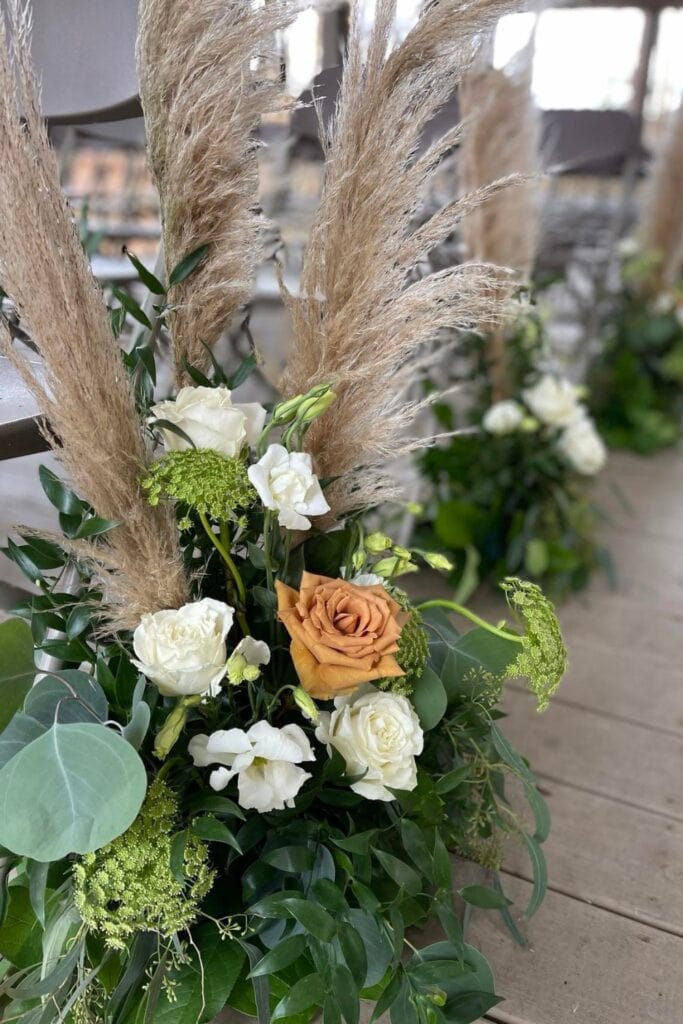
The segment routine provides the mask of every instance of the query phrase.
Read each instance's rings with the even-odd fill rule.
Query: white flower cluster
[[[594,475],[602,469],[606,460],[606,449],[585,406],[579,400],[580,392],[568,379],[547,374],[540,378],[536,384],[522,391],[522,397],[527,408],[532,415],[528,415],[521,403],[513,400],[500,401],[491,406],[484,415],[482,423],[485,430],[492,434],[501,435],[509,434],[521,429],[533,429],[541,425],[561,432],[557,443],[559,450],[576,471],[585,475]]]
[[[225,676],[231,686],[254,682],[272,655],[267,644],[245,635],[228,657],[227,638],[233,624],[235,609],[219,600],[204,598],[178,608],[145,615],[133,635],[134,665],[165,695],[187,701],[217,695]],[[296,700],[306,717],[316,721],[316,738],[330,751],[337,750],[344,758],[354,791],[370,800],[393,800],[392,790],[412,790],[418,785],[415,758],[423,750],[423,736],[418,717],[407,698],[366,686],[350,696],[335,699],[335,711],[319,713],[309,696],[305,705]],[[240,806],[263,813],[293,807],[295,797],[310,775],[301,765],[316,758],[305,731],[294,723],[278,728],[261,719],[246,730],[235,728],[193,736],[188,749],[196,767],[215,766],[209,780],[213,789],[222,790],[236,777]],[[152,408],[150,418],[170,451],[182,451],[192,448],[212,449],[227,458],[240,457],[247,448],[256,446],[264,430],[266,411],[258,403],[235,404],[226,387],[188,387],[181,389],[175,401],[160,402]],[[248,466],[248,476],[266,509],[276,512],[280,526],[304,531],[311,528],[310,517],[330,511],[308,454],[287,449],[283,444],[271,444],[260,459]],[[379,577],[369,576],[361,582],[375,585],[382,582]]]
[[[159,422],[159,430],[168,451],[180,451],[193,447],[213,450],[228,458],[238,457],[247,446],[255,446],[264,428],[267,411],[257,403],[233,404],[230,390],[224,386],[214,387],[182,387],[175,400],[159,402],[150,409],[150,423]],[[306,530],[311,528],[310,516],[322,515],[329,510],[308,454],[300,452],[290,452],[281,444],[271,444],[261,459],[248,468],[248,476],[266,508],[277,512],[279,524],[289,529]]]

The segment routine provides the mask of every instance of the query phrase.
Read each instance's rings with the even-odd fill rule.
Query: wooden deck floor
[[[493,962],[498,989],[507,999],[486,1018],[502,1024],[679,1024],[683,1019],[683,572],[683,458],[676,452],[647,460],[615,455],[609,469],[632,507],[631,514],[619,510],[604,532],[621,575],[618,592],[611,592],[604,580],[596,580],[587,596],[564,606],[560,613],[570,652],[570,672],[550,709],[539,717],[526,693],[511,687],[506,701],[508,735],[531,760],[545,790],[554,822],[546,848],[551,888],[544,904],[525,929],[531,950],[519,950],[493,915],[479,912],[473,922],[473,938]],[[506,866],[507,888],[522,903],[531,878],[523,856],[511,856]],[[614,500],[604,501],[615,512]]]

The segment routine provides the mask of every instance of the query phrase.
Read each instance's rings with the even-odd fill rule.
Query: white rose
[[[560,427],[565,426],[576,416],[578,401],[577,389],[569,380],[548,374],[542,377],[533,387],[525,389],[522,393],[525,402],[537,418],[546,425]]]
[[[233,623],[234,608],[208,597],[177,609],[145,614],[133,635],[133,646],[137,659],[132,662],[166,696],[182,696],[208,693],[215,695],[219,690],[220,682],[225,673],[227,656],[225,639]]]
[[[211,773],[210,784],[214,790],[222,790],[235,775],[238,781],[238,802],[244,809],[253,809],[262,813],[294,806],[294,799],[303,784],[312,775],[298,766],[300,762],[315,760],[308,738],[299,726],[290,724],[278,729],[263,721],[255,723],[247,732],[240,729],[220,730],[209,735],[196,735],[187,746],[195,764],[200,767],[216,764],[222,765]]]
[[[248,475],[264,506],[271,510],[278,510],[278,524],[289,529],[305,530],[310,529],[311,523],[307,516],[316,516],[328,512],[330,507],[324,497],[318,480],[312,469],[312,459],[307,453],[289,452],[281,445],[275,444],[269,446],[264,456],[256,463],[248,468]]]
[[[373,800],[392,801],[394,797],[390,790],[413,790],[417,784],[415,756],[423,751],[423,734],[416,712],[406,697],[368,687],[348,697],[335,698],[335,710],[331,713],[321,713],[315,738],[341,754],[351,775],[363,776],[350,787],[360,795]]]
[[[196,448],[213,450],[228,458],[237,457],[245,444],[254,446],[264,426],[266,410],[259,403],[233,404],[230,390],[222,386],[214,388],[201,386],[180,388],[175,400],[159,402],[150,409],[150,422],[159,419],[166,420],[178,426],[191,440]],[[185,450],[191,446],[183,437],[173,431],[160,428],[166,448],[172,451]]]
[[[518,429],[524,418],[524,411],[518,402],[511,400],[504,400],[496,403],[489,408],[483,418],[483,426],[486,431],[492,434],[501,435],[511,433]]]
[[[557,444],[561,452],[578,472],[587,475],[594,475],[602,469],[606,461],[607,453],[605,446],[591,419],[585,415],[578,415],[564,430]]]

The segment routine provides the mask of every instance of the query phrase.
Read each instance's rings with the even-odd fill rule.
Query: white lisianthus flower
[[[386,581],[383,578],[376,574],[371,572],[356,574],[350,581],[352,583],[358,586],[371,586],[384,585]]]
[[[617,244],[617,251],[619,256],[623,259],[627,259],[632,258],[639,254],[640,250],[640,245],[637,239],[633,236],[627,236],[620,239]]]
[[[495,403],[488,409],[483,418],[482,423],[485,430],[491,434],[502,435],[512,433],[520,427],[525,415],[524,411],[519,403],[513,400],[504,400]]]
[[[227,662],[227,674],[229,682],[233,685],[237,685],[245,681],[254,680],[258,678],[261,666],[269,664],[271,657],[269,645],[263,641],[257,640],[250,636],[245,636],[238,644]]]
[[[175,399],[158,403],[150,408],[150,422],[159,419],[172,423],[182,430],[198,449],[211,449],[228,458],[235,458],[246,444],[254,446],[264,426],[266,411],[259,403],[233,404],[230,390],[225,387],[188,386],[180,389]],[[159,428],[168,451],[181,451],[192,447],[185,438],[170,430]]]
[[[214,696],[219,692],[221,680],[225,674],[227,657],[226,638],[233,622],[234,608],[208,597],[180,608],[145,614],[133,635],[133,646],[137,658],[132,662],[165,696],[183,696],[209,693]]]
[[[564,430],[559,439],[558,446],[561,452],[578,472],[585,475],[593,475],[599,472],[605,464],[607,456],[607,450],[591,419],[584,414],[576,417]]]
[[[189,742],[188,749],[196,766],[203,767],[214,764],[221,765],[210,774],[210,786],[217,791],[224,789],[233,777],[238,776],[238,802],[244,809],[253,809],[262,813],[294,806],[294,799],[303,784],[311,775],[298,765],[302,762],[315,760],[308,738],[299,725],[289,724],[281,728],[275,728],[265,721],[258,721],[246,731],[237,728],[217,731],[208,736],[204,734],[197,735]]]
[[[524,400],[530,409],[541,422],[549,426],[563,427],[567,425],[577,414],[578,400],[577,388],[568,379],[545,374],[536,384],[522,392]]]
[[[335,711],[321,713],[315,736],[319,741],[338,751],[344,759],[349,774],[363,776],[350,787],[360,795],[372,800],[392,801],[394,797],[390,790],[413,790],[417,784],[415,757],[423,751],[423,734],[416,711],[406,697],[365,687],[349,696],[335,698]]]
[[[268,509],[277,511],[279,524],[289,529],[310,530],[311,523],[307,516],[317,516],[329,511],[330,507],[324,497],[317,476],[313,473],[311,456],[301,452],[288,452],[284,446],[272,443],[260,460],[248,468],[248,477],[257,491],[264,506]]]

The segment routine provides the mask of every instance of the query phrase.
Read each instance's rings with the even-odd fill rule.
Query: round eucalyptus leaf
[[[103,725],[86,723],[56,724],[17,753],[0,772],[0,844],[15,853],[43,862],[58,860],[71,853],[83,854],[101,848],[126,830],[136,817],[146,793],[146,775],[143,763],[131,745],[115,732]]]
[[[24,704],[24,712],[49,727],[55,722],[65,723],[78,722],[106,722],[108,711],[107,699],[98,682],[87,673],[79,670],[64,670],[60,672],[45,676],[29,691]]]

